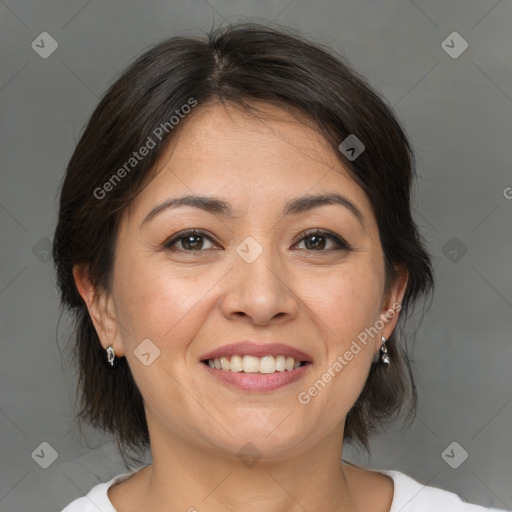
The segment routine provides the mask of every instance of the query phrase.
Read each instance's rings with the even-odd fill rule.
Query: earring
[[[386,343],[387,341],[385,337],[381,335],[382,343],[380,350],[380,357],[379,362],[388,365],[390,364],[390,359],[387,350]]]
[[[115,352],[112,346],[113,345],[109,345],[106,350],[107,354],[107,359],[110,365],[113,366],[114,364],[115,356]]]

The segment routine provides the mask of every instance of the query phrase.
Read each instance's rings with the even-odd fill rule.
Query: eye
[[[177,234],[164,244],[165,249],[176,251],[193,252],[197,252],[217,248],[219,248],[211,236],[200,230],[194,229],[190,229]],[[319,230],[312,230],[303,234],[301,238],[293,246],[301,245],[301,242],[305,244],[304,248],[308,251],[323,252],[329,252],[335,250],[351,250],[350,245],[340,237],[332,233]]]
[[[350,245],[340,237],[332,233],[318,230],[313,230],[303,234],[299,241],[294,245],[297,245],[304,242],[306,250],[311,251],[327,252],[334,250],[351,250]]]
[[[215,248],[216,246],[211,237],[205,233],[199,230],[191,229],[177,234],[163,245],[167,249],[180,251],[180,250],[188,252],[198,251]],[[210,243],[211,247],[204,247]],[[178,249],[171,249],[177,245]]]

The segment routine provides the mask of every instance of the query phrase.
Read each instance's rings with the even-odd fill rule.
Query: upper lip
[[[282,355],[288,357],[292,357],[297,361],[312,362],[312,357],[301,350],[283,343],[259,343],[247,340],[242,341],[225,345],[207,353],[203,354],[200,358],[201,361],[223,357],[227,357],[235,355],[243,356],[246,355],[258,357],[260,358],[269,355],[277,356]]]

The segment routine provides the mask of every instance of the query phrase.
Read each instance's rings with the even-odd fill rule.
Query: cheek
[[[327,428],[344,418],[355,402],[363,389],[373,357],[374,338],[367,334],[369,329],[379,318],[383,276],[367,267],[354,267],[318,282],[316,287],[304,282],[304,290],[308,290],[307,305],[313,313],[312,318],[322,336],[325,355],[314,376],[303,391],[302,399],[312,401],[322,424]]]
[[[132,258],[129,263],[121,258],[116,263],[116,268],[114,276],[114,290],[116,298],[116,309],[123,331],[123,342],[133,345],[138,343],[147,338],[154,340],[157,345],[162,342],[164,338],[172,335],[173,331],[178,331],[182,321],[198,302],[205,291],[201,290],[203,286],[175,272],[171,272],[161,264],[153,264]]]
[[[215,272],[202,272],[173,267],[162,262],[152,262],[146,257],[138,259],[131,257],[129,262],[119,258],[114,276],[114,284],[116,300],[116,310],[119,320],[125,352],[130,363],[137,363],[132,352],[145,338],[153,341],[160,350],[161,361],[166,365],[183,364],[188,364],[188,346],[207,321],[213,307],[212,298],[212,290],[226,272],[221,267]]]
[[[202,314],[201,299],[212,285],[207,282],[199,282],[195,279],[170,271],[161,264],[148,264],[147,256],[145,262],[131,258],[129,262],[121,259],[117,260],[114,276],[114,289],[116,300],[116,310],[122,335],[123,348],[134,378],[146,401],[148,406],[156,410],[163,396],[177,404],[183,399],[172,375],[183,362],[187,347],[204,320],[198,317]],[[146,366],[139,361],[134,352],[141,343],[148,339],[160,349],[155,362]]]
[[[319,320],[331,347],[335,345],[338,350],[342,350],[363,331],[374,324],[379,319],[381,296],[382,298],[383,275],[369,266],[352,265],[316,280],[315,284],[308,281],[303,283],[307,303]]]

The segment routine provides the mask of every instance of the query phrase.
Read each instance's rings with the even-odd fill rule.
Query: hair
[[[415,165],[413,152],[407,137],[387,104],[344,59],[318,43],[312,43],[286,29],[276,29],[250,23],[215,28],[203,38],[172,37],[158,43],[134,60],[105,93],[89,120],[68,164],[61,190],[59,215],[53,243],[53,254],[62,306],[72,313],[76,338],[74,354],[78,365],[78,394],[80,407],[77,418],[114,435],[115,444],[123,456],[130,450],[143,450],[149,446],[149,436],[142,397],[125,358],[118,358],[113,368],[109,365],[84,301],[78,292],[73,275],[73,266],[82,265],[96,290],[110,291],[118,225],[124,210],[150,178],[175,133],[169,120],[195,101],[197,105],[229,104],[253,111],[255,103],[262,102],[300,113],[303,122],[311,122],[332,147],[340,161],[369,197],[377,223],[384,256],[386,289],[395,281],[401,268],[407,270],[408,280],[397,327],[387,342],[391,365],[372,364],[362,392],[346,417],[344,439],[369,451],[369,439],[382,425],[404,413],[409,420],[415,416],[417,399],[406,342],[411,338],[405,330],[419,297],[427,298],[435,286],[431,262],[411,213],[411,192]],[[349,159],[337,148],[351,133],[363,142],[366,150],[355,159]],[[154,147],[128,171],[126,164],[137,150],[148,143],[150,136]]]

